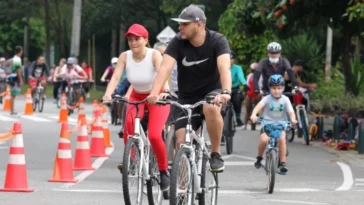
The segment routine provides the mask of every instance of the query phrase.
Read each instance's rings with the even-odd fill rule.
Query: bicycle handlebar
[[[146,102],[147,100],[146,98],[140,101],[134,101],[132,102],[125,99],[122,96],[118,95],[113,95],[112,98],[111,102],[121,103],[125,103],[129,104],[138,105]],[[103,102],[103,100],[100,101],[105,104],[111,103],[109,102]]]

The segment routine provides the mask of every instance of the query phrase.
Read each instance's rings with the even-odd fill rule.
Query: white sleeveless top
[[[128,81],[130,82],[133,88],[137,91],[142,92],[146,92],[151,90],[157,72],[153,64],[153,57],[152,59],[153,51],[155,49],[147,48],[146,56],[143,60],[139,62],[135,62],[132,56],[132,52],[133,51],[129,50],[126,52],[127,56],[126,63],[126,68],[125,68]]]

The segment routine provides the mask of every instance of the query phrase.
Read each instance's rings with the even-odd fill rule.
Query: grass
[[[88,103],[92,103],[93,100],[98,99],[96,100],[102,99],[103,95],[104,95],[105,91],[101,90],[96,90],[93,88],[91,89],[90,90],[90,98],[85,100]],[[47,85],[46,94],[47,98],[49,98],[53,99],[53,85]],[[22,85],[21,93],[26,93],[26,92],[29,87],[28,83],[27,85],[26,83],[23,87]]]

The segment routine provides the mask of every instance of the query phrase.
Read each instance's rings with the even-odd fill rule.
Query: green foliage
[[[228,6],[228,9],[220,16],[219,23],[220,32],[226,36],[229,42],[231,49],[236,53],[237,59],[239,63],[247,65],[255,61],[259,61],[267,55],[266,51],[266,47],[269,42],[275,40],[275,36],[271,30],[264,28],[263,22],[259,19],[255,19],[250,11],[253,11],[257,5],[253,1],[245,0],[234,0],[234,2]]]
[[[349,22],[353,21],[355,19],[364,19],[364,2],[356,0],[350,0],[348,8],[346,9],[346,13],[342,16],[348,16]]]
[[[323,72],[324,56],[323,47],[322,43],[319,43],[315,37],[307,34],[308,33],[303,33],[303,34],[292,37],[286,40],[282,40],[281,42],[283,49],[283,55],[287,57],[292,65],[295,60],[299,59],[304,60],[307,66],[305,70],[305,80],[303,81],[317,82],[319,78],[323,78]]]

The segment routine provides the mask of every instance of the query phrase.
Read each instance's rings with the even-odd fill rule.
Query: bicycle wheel
[[[233,152],[233,137],[227,136],[225,137],[226,141],[226,151],[228,155],[232,154]]]
[[[33,107],[33,112],[36,111],[37,106],[38,102],[39,102],[38,97],[37,95],[39,94],[35,93],[32,99],[33,101],[32,103]]]
[[[147,191],[147,196],[149,204],[150,205],[161,205],[162,201],[162,192],[160,188],[160,174],[158,166],[156,157],[151,147],[150,146],[149,157],[149,171],[150,179],[146,181]]]
[[[201,180],[202,193],[198,194],[199,205],[216,205],[217,203],[218,188],[217,179],[217,173],[213,173],[207,168],[210,167],[210,166],[208,158],[206,155],[203,155],[202,163]]]
[[[138,148],[138,139],[130,138],[127,143],[124,150],[123,160],[122,179],[122,183],[124,199],[125,204],[128,205],[141,204],[142,200],[143,192],[143,187],[144,183],[143,181],[142,162],[140,150]],[[136,183],[136,187],[132,186]]]
[[[266,159],[267,159],[266,165],[267,169],[268,185],[268,193],[273,193],[274,189],[275,182],[275,178],[278,166],[277,159],[277,154],[275,150],[273,149],[272,149],[268,151]]]
[[[110,106],[111,122],[111,124],[116,125],[117,123],[117,111],[114,109],[116,109],[115,106],[116,108],[116,103],[113,102]]]
[[[301,109],[300,111],[300,116],[302,128],[302,134],[304,138],[306,145],[309,145],[309,134],[308,129],[305,118],[304,112]]]
[[[69,108],[68,107],[69,106],[73,106],[74,97],[73,93],[69,91],[67,95],[67,104],[68,115],[71,115],[73,112],[73,110]]]
[[[183,147],[178,150],[173,162],[171,175],[170,180],[170,204],[183,205],[189,205],[193,204],[194,196],[194,191],[193,174],[192,169],[189,158],[190,154],[189,149]]]
[[[171,173],[172,164],[175,153],[175,147],[176,139],[174,127],[171,127],[167,134],[166,139],[166,143],[165,141],[167,152],[168,164],[168,168]]]
[[[41,112],[42,112],[44,107],[44,103],[45,99],[44,98],[44,94],[42,90],[42,94],[39,95],[39,96],[38,111]]]
[[[293,142],[295,135],[295,131],[294,127],[288,127],[286,131],[286,137],[289,142]]]

